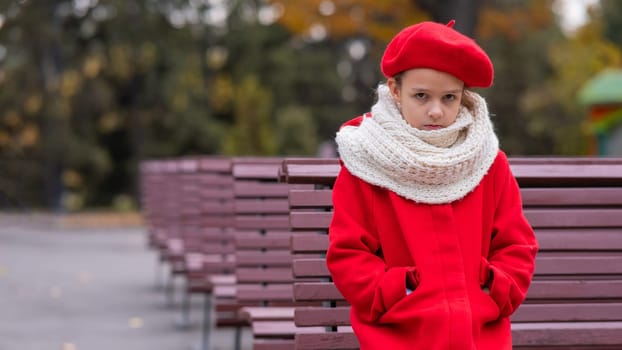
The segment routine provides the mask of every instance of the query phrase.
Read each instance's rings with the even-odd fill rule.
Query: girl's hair
[[[466,88],[464,88],[461,100],[461,105],[468,109],[469,111],[473,113],[474,111],[475,103],[475,99],[471,91]],[[400,72],[393,77],[394,80],[395,78],[396,85],[401,88],[402,84],[402,78],[404,74],[404,72]]]

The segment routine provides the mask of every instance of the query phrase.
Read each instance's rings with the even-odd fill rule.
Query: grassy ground
[[[73,229],[79,229],[100,228],[104,229],[123,228],[139,228],[143,227],[144,221],[141,212],[124,212],[100,211],[88,211],[76,213],[65,213],[31,212],[27,213],[21,212],[0,212],[0,220],[6,223],[15,225],[22,224],[36,225],[42,227],[47,227]]]
[[[141,213],[137,212],[119,213],[98,211],[100,212],[87,212],[61,215],[57,218],[59,226],[66,228],[83,228],[100,227],[102,228],[141,227],[144,222]]]

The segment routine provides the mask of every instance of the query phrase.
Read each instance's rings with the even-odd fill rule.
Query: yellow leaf
[[[19,141],[22,147],[31,147],[35,146],[38,142],[40,133],[39,132],[39,128],[36,124],[30,123],[23,128],[21,132]]]
[[[40,111],[43,102],[42,99],[41,95],[37,94],[36,94],[29,96],[26,100],[24,108],[27,113],[30,114],[34,114]]]
[[[10,145],[11,141],[11,137],[8,132],[4,131],[5,130],[0,130],[0,147],[6,147]]]
[[[21,123],[21,116],[15,111],[13,110],[9,110],[4,117],[4,121],[6,125],[12,127],[16,127],[20,125]]]
[[[106,133],[112,132],[120,127],[122,121],[119,115],[113,112],[109,112],[100,117],[98,125],[101,132]]]
[[[62,350],[77,350],[77,349],[76,345],[72,343],[67,342],[62,344]]]
[[[97,56],[91,56],[86,59],[83,66],[83,74],[88,78],[95,78],[99,73],[102,67],[102,64],[100,60]]]
[[[82,183],[82,176],[76,171],[72,169],[68,169],[63,172],[62,176],[63,184],[67,187],[72,188],[79,187]]]
[[[128,326],[133,329],[138,329],[143,327],[144,323],[142,318],[138,317],[133,317],[128,320]]]
[[[68,70],[63,72],[61,80],[61,87],[60,92],[63,97],[71,97],[75,95],[79,89],[81,84],[81,76],[77,71],[73,70]]]

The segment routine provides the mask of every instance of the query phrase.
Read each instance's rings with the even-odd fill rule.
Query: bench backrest
[[[622,321],[622,160],[576,159],[510,159],[512,168],[521,188],[525,214],[536,232],[541,248],[537,258],[535,276],[526,301],[512,317],[513,323],[583,321],[599,322]],[[327,282],[295,283],[293,296],[300,301],[325,301],[328,308],[299,308],[296,312],[296,323],[300,326],[325,326],[332,330],[349,325],[349,308],[343,305],[343,298],[332,283],[324,259],[294,259],[294,273],[296,277],[322,277]],[[331,189],[319,189],[311,191],[290,191],[290,223],[293,230],[316,232],[310,235],[293,237],[292,248],[293,253],[324,253],[329,243],[326,233],[331,217]],[[332,164],[307,166],[302,162],[290,161],[285,170],[292,182],[312,182],[314,174],[325,187],[337,174]],[[331,346],[345,349],[357,346],[349,334],[335,333],[321,338],[308,334],[297,335],[297,348],[323,348],[322,342],[331,342]],[[527,332],[514,331],[515,344],[524,344],[532,340]],[[582,341],[594,340],[588,335]]]
[[[258,302],[264,305],[274,305],[292,302],[292,285],[293,279],[291,267],[292,259],[289,249],[290,236],[288,194],[292,185],[278,182],[278,172],[282,159],[276,157],[272,163],[265,159],[261,162],[254,162],[250,160],[234,160],[233,165],[235,206],[235,230],[237,298],[241,303]]]

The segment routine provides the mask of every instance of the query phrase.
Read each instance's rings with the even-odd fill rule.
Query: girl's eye
[[[446,95],[445,96],[445,100],[448,101],[453,101],[457,99],[456,95],[450,94]]]
[[[417,99],[424,99],[426,98],[426,94],[422,92],[414,94],[414,97]]]

